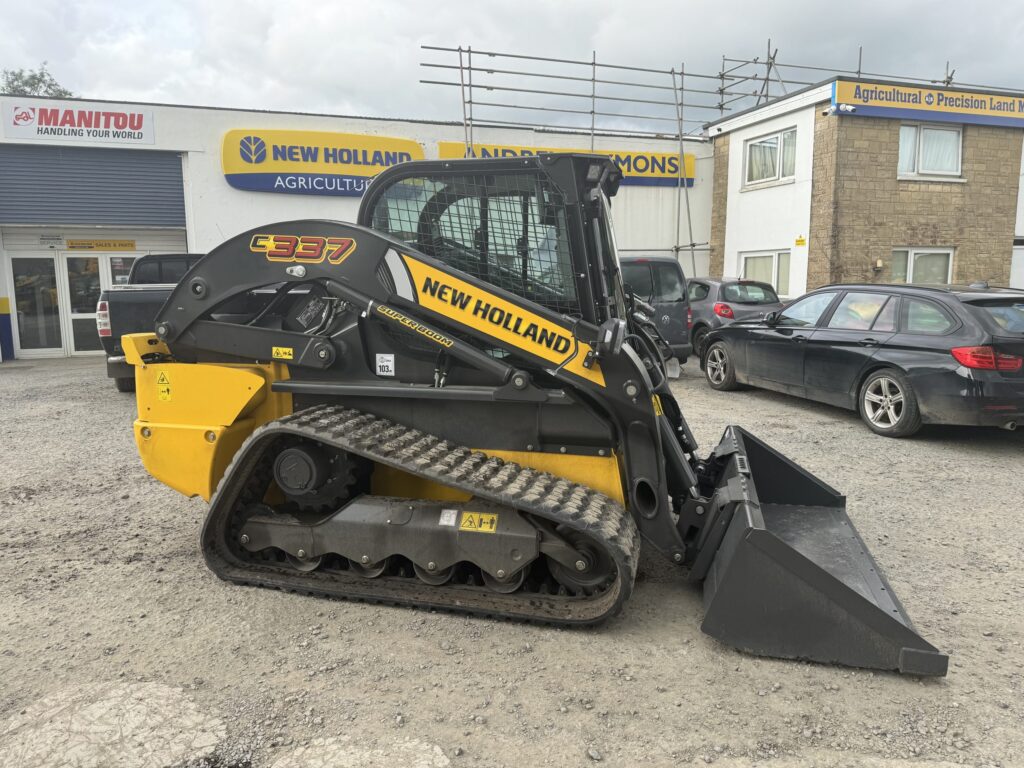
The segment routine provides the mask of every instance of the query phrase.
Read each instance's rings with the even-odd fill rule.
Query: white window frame
[[[962,178],[963,139],[963,126],[937,123],[902,122],[899,128],[912,127],[916,129],[917,133],[915,145],[914,170],[909,172],[899,170],[899,157],[897,157],[897,177],[903,179],[931,179],[936,178],[951,179]],[[948,131],[957,133],[958,139],[957,166],[955,171],[921,171],[921,158],[923,149],[922,134],[923,129]]]
[[[749,279],[746,274],[746,263],[749,258],[772,256],[772,278],[770,283],[780,297],[789,296],[789,288],[788,284],[784,289],[779,286],[779,256],[785,254],[789,256],[790,262],[790,280],[792,273],[792,253],[790,249],[774,249],[772,250],[745,252],[740,254],[740,279]]]
[[[916,256],[926,254],[943,254],[948,256],[948,265],[946,285],[952,284],[953,264],[955,249],[951,248],[919,247],[914,247],[905,246],[901,247],[895,247],[891,250],[893,254],[898,251],[905,251],[907,254],[907,276],[904,284],[913,284],[913,265]]]
[[[742,188],[753,188],[794,179],[796,163],[794,161],[794,173],[786,176],[781,175],[784,155],[783,142],[783,135],[794,132],[794,144],[797,144],[798,134],[797,126],[793,125],[773,132],[749,139],[744,144],[743,181]],[[778,142],[778,149],[776,167],[774,176],[749,182],[750,156],[750,148],[754,145],[772,138],[776,138]],[[794,157],[796,151],[794,146]]]

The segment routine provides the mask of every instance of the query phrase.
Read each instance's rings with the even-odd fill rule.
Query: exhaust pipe
[[[1003,425],[1003,428],[1009,431],[1015,431],[1017,427],[1017,421],[1009,421]]]

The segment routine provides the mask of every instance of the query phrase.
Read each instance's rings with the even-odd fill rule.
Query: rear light
[[[688,308],[687,311],[687,325],[688,329],[692,329],[693,325],[693,318],[692,309]]]
[[[109,315],[109,309],[108,302],[104,301],[100,301],[97,305],[96,312],[96,324],[99,337],[109,337],[112,335]]]
[[[950,350],[953,357],[965,367],[973,369],[1007,371],[1013,372],[1021,370],[1024,365],[1024,357],[1000,353],[990,346],[957,347]]]
[[[713,307],[714,314],[724,318],[731,319],[735,317],[733,310],[730,305],[723,303],[715,303]]]

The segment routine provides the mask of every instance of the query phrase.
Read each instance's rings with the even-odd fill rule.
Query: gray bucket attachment
[[[949,659],[920,636],[846,513],[844,497],[757,438],[738,427],[729,427],[715,453],[724,468],[691,578],[704,580],[704,632],[731,646],[757,655],[808,660],[919,675],[944,676]]]

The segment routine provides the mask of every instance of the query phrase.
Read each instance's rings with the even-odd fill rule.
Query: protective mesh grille
[[[568,237],[564,196],[546,177],[533,173],[494,175],[425,175],[398,180],[378,199],[373,211],[373,227],[403,240],[424,253],[475,277],[568,316],[580,315]]]

